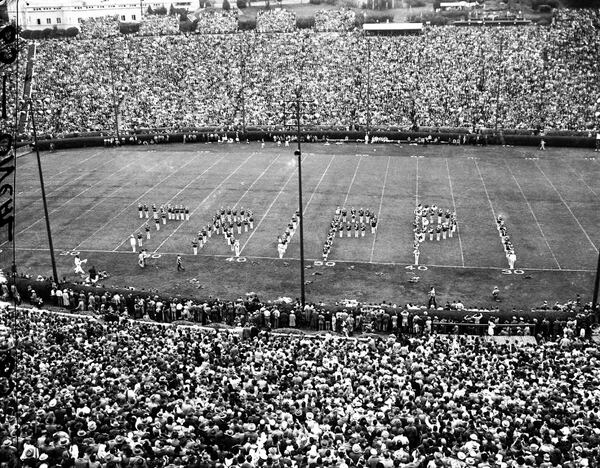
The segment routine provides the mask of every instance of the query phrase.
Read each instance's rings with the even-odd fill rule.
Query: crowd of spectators
[[[3,74],[6,80],[6,92],[4,96],[6,104],[6,116],[2,115],[0,122],[0,133],[7,133],[12,135],[15,128],[15,109],[19,114],[20,109],[16,109],[17,101],[21,107],[27,73],[27,64],[28,46],[22,40],[19,45],[18,60],[9,65],[3,65]],[[18,91],[16,88],[18,85]]]
[[[322,32],[334,32],[349,31],[355,27],[356,15],[353,10],[341,8],[343,9],[327,10],[320,10],[315,15],[315,30]]]
[[[262,10],[257,13],[256,22],[256,30],[261,33],[285,33],[294,31],[296,28],[296,16],[292,11],[279,8],[278,9]]]
[[[250,127],[284,128],[288,115],[282,102],[290,98],[290,90],[301,84],[305,98],[313,101],[302,122],[308,126],[346,129],[385,128],[434,128],[453,127],[535,131],[568,130],[591,131],[598,126],[596,98],[600,94],[599,63],[594,59],[599,42],[599,10],[560,10],[551,27],[534,26],[491,28],[430,27],[420,36],[366,37],[357,32],[316,32],[304,29],[285,34],[261,34],[254,32],[227,34],[120,38],[94,42],[51,40],[40,43],[36,60],[36,93],[49,98],[51,112],[38,123],[42,132],[55,133],[53,121],[59,120],[64,132],[114,129],[114,110],[107,64],[112,63],[116,80],[130,90],[119,110],[120,128],[159,127],[174,130],[190,127],[214,126],[239,130],[243,122]],[[199,31],[215,32],[233,31],[237,26],[235,13],[210,9],[199,16]],[[258,15],[259,28],[280,30],[294,23],[288,11],[277,9]]]
[[[468,337],[434,335],[348,339],[252,333],[219,333],[191,327],[158,325],[125,320],[102,323],[88,317],[66,317],[37,310],[0,311],[3,359],[12,354],[19,366],[13,375],[16,398],[3,397],[0,418],[0,461],[8,466],[57,467],[258,467],[468,467],[596,467],[600,462],[600,350],[594,342],[565,336],[535,344],[518,341],[505,345]],[[18,341],[18,350],[10,349]]]
[[[178,16],[166,15],[145,15],[140,24],[140,29],[138,34],[142,36],[176,35],[180,33]]]
[[[79,39],[87,40],[88,39],[104,39],[117,36],[119,35],[119,25],[117,16],[107,16],[103,17],[91,18],[82,21],[79,25],[80,29],[78,36]]]
[[[40,307],[46,299],[46,305],[77,313],[103,317],[109,320],[140,319],[161,323],[189,322],[205,326],[219,324],[236,327],[255,327],[259,329],[295,329],[322,332],[334,332],[346,337],[369,332],[418,335],[433,333],[453,334],[468,333],[493,336],[528,335],[547,339],[565,334],[590,338],[594,324],[597,320],[589,304],[584,304],[579,296],[563,304],[557,302],[551,306],[546,302],[531,311],[515,310],[510,311],[480,306],[467,307],[459,299],[430,307],[416,304],[395,304],[383,302],[379,304],[337,304],[309,303],[303,308],[298,300],[263,302],[253,293],[230,301],[212,297],[202,300],[178,297],[166,297],[155,292],[142,294],[135,291],[112,291],[94,288],[75,290],[67,286],[59,287],[53,284],[48,297],[43,298],[45,286],[37,287],[34,282],[23,295],[34,307]],[[4,285],[2,299],[9,300],[15,294]]]
[[[232,33],[238,31],[238,10],[232,10],[205,9],[199,13],[197,17],[198,21],[197,28],[198,32],[205,34],[217,34]]]

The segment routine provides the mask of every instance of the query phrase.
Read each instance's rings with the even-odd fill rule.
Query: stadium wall
[[[429,139],[428,144],[451,144],[462,137],[466,144],[526,146],[538,146],[543,138],[548,147],[562,147],[595,148],[595,137],[582,136],[576,132],[572,135],[538,135],[511,133],[497,134],[491,133],[473,134],[464,129],[449,129],[442,131],[373,131],[368,134],[373,143],[399,142],[408,143],[421,141]],[[129,145],[171,143],[181,143],[185,142],[192,143],[216,141],[224,137],[234,140],[238,137],[240,141],[272,141],[276,137],[295,137],[296,133],[292,131],[267,131],[255,129],[244,132],[222,132],[215,129],[203,129],[177,133],[155,132],[151,131],[132,134],[124,134],[119,141],[118,145]],[[38,140],[39,150],[79,148],[117,145],[117,138],[111,135],[104,136],[98,132],[84,135],[75,135],[64,138],[43,138]],[[325,141],[329,140],[355,142],[364,142],[365,132],[337,130],[324,130],[316,129],[301,132],[304,141]]]

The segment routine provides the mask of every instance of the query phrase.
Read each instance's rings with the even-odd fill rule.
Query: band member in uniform
[[[150,257],[150,255],[146,253],[146,251],[145,249],[141,249],[138,256],[138,265],[142,268],[144,268],[146,265],[146,258]]]
[[[133,234],[132,233],[129,240],[132,248],[132,252],[135,253],[137,251],[136,248],[136,240]]]
[[[378,220],[377,219],[375,215],[374,214],[371,220],[371,233],[374,234],[376,233],[377,225]]]
[[[76,255],[74,259],[74,266],[75,264],[74,272],[77,274],[85,275],[85,273],[81,265],[87,263],[87,259],[85,259],[81,260],[79,256],[80,255]]]

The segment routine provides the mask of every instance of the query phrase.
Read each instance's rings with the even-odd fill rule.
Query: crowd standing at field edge
[[[538,310],[549,310],[548,316],[541,319],[533,318],[526,311],[513,309],[509,318],[497,308],[466,307],[461,300],[446,301],[443,305],[429,299],[428,306],[413,304],[400,305],[383,302],[379,304],[362,304],[355,307],[329,306],[323,303],[307,303],[303,309],[298,299],[293,303],[274,302],[261,302],[256,295],[248,295],[233,301],[223,300],[209,296],[208,300],[200,301],[176,297],[167,298],[155,295],[132,292],[124,293],[95,290],[77,292],[69,288],[60,288],[52,284],[48,306],[60,307],[74,312],[106,317],[110,320],[141,319],[161,323],[186,322],[208,325],[224,324],[230,326],[269,330],[282,329],[298,329],[335,332],[347,337],[367,332],[392,333],[398,335],[426,335],[432,333],[443,333],[456,334],[463,332],[492,336],[525,335],[552,338],[566,334],[570,337],[590,338],[593,325],[598,321],[589,304],[582,303],[580,297],[562,304],[558,302],[552,305],[545,301]],[[25,296],[34,307],[42,307],[44,302],[33,286],[29,285]],[[17,296],[18,292],[3,285],[2,299],[9,300]],[[496,301],[499,295],[492,292],[491,297]],[[458,311],[460,318],[449,318],[448,314],[456,317]],[[561,313],[557,319],[551,312]]]
[[[0,464],[41,468],[64,467],[197,467],[202,468],[303,467],[480,467],[499,468],[549,467],[575,468],[600,465],[600,350],[597,344],[566,337],[536,345],[519,343],[504,345],[456,336],[384,337],[362,340],[315,337],[274,336],[266,333],[247,339],[236,334],[126,321],[100,323],[88,317],[64,317],[35,310],[15,311],[0,311],[2,358],[15,353],[19,363],[16,379],[18,408],[11,398],[3,398],[0,407]],[[10,349],[17,338],[19,349]]]

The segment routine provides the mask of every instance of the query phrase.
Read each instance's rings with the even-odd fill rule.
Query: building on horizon
[[[186,8],[192,11],[196,6],[197,1],[185,0],[61,0],[28,0],[18,2],[19,11],[17,13],[17,0],[9,0],[7,5],[9,20],[16,21],[18,13],[18,23],[23,29],[36,30],[41,30],[49,28],[66,29],[72,27],[79,27],[80,23],[88,19],[117,15],[120,22],[139,22],[149,7],[156,9],[163,7],[169,9],[171,5],[175,8]]]

